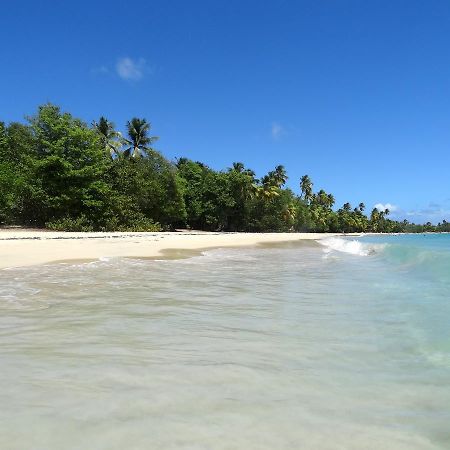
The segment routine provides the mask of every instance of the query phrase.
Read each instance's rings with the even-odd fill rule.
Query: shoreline
[[[39,230],[25,230],[5,229],[0,231],[0,269],[85,260],[97,260],[103,257],[146,258],[170,258],[169,253],[194,251],[200,253],[205,250],[215,248],[252,246],[262,244],[322,239],[333,236],[343,236],[337,233],[251,233],[229,232],[180,231],[170,232],[112,232],[108,233],[100,232],[58,232]]]

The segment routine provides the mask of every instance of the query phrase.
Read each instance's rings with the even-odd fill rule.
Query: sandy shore
[[[196,250],[219,247],[234,247],[276,242],[296,241],[305,239],[314,240],[330,236],[330,234],[300,233],[218,233],[194,232],[138,233],[86,233],[56,232],[8,229],[10,230],[0,230],[0,268],[14,267],[75,260],[93,260],[103,257],[143,257],[147,258],[163,256],[164,252],[174,249],[189,250]]]

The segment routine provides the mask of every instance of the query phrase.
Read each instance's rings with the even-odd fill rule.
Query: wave
[[[423,275],[427,274],[433,278],[450,284],[450,250],[445,247],[438,247],[432,248],[417,239],[417,243],[392,241],[380,243],[366,242],[360,240],[354,239],[335,237],[332,237],[317,241],[324,247],[324,252],[328,255],[332,252],[340,252],[364,257],[371,256],[376,256],[392,265],[407,271],[413,271],[419,274]]]
[[[361,256],[368,256],[373,255],[379,252],[385,248],[387,244],[374,244],[364,243],[360,241],[336,237],[332,237],[317,241],[324,247],[324,253],[329,253],[335,251]]]
[[[412,270],[419,270],[423,273],[431,274],[443,281],[450,282],[450,252],[445,250],[430,249],[418,246],[393,244],[386,248],[384,256],[389,262],[400,266],[405,269]]]

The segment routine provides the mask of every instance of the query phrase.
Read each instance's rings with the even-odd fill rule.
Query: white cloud
[[[378,203],[375,207],[382,210],[387,207],[392,211],[396,211],[389,217],[395,220],[400,220],[407,219],[408,221],[420,224],[425,223],[429,221],[436,224],[444,219],[450,222],[450,201],[445,200],[441,203],[433,201],[429,202],[428,206],[418,207],[414,209],[404,210],[388,203],[384,204]],[[396,208],[393,210],[388,206]]]
[[[449,220],[450,216],[450,210],[447,205],[442,205],[437,203],[431,202],[427,207],[409,211],[406,214],[407,216],[412,218],[412,220],[422,223],[422,222],[429,221],[436,223],[444,219]]]
[[[391,212],[394,212],[398,210],[398,207],[395,205],[388,203],[384,204],[382,203],[378,203],[374,205],[374,209],[375,208],[379,211],[383,211],[387,209]]]
[[[271,128],[271,134],[273,139],[278,139],[284,135],[285,133],[286,132],[284,127],[280,124],[276,122],[273,122]]]
[[[141,58],[134,60],[129,57],[122,57],[117,60],[116,67],[116,71],[120,78],[131,81],[137,81],[143,78],[146,67],[146,63],[145,59]]]

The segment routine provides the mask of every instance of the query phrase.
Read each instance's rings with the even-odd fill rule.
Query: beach
[[[50,450],[87,448],[92,449],[238,449],[263,450],[295,448],[421,450],[447,448],[450,398],[449,305],[448,301],[450,248],[449,235],[345,237],[307,234],[138,233],[87,234],[26,231],[4,231],[0,237],[1,264],[8,267],[0,271],[0,403],[0,448],[19,450],[29,448]]]
[[[305,233],[234,233],[191,231],[171,232],[113,232],[109,233],[95,232],[86,233],[76,232],[55,232],[40,230],[5,229],[0,231],[0,269],[10,267],[20,267],[55,262],[92,260],[115,257],[152,258],[162,258],[170,252],[174,250],[199,251],[210,248],[251,246],[259,244],[306,240],[315,240],[333,236],[333,234]]]

